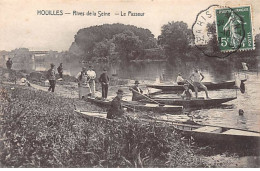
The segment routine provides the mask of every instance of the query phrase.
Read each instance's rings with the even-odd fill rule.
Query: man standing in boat
[[[184,84],[183,86],[185,90],[183,92],[181,95],[182,98],[186,100],[191,100],[192,96],[193,98],[192,92],[189,88],[189,85],[188,84]]]
[[[123,116],[124,110],[121,104],[121,102],[123,95],[123,90],[119,89],[118,88],[117,95],[112,101],[109,109],[107,114],[107,118],[109,119],[113,119],[118,118]]]
[[[209,99],[207,87],[201,82],[204,78],[204,76],[201,72],[200,73],[196,67],[194,70],[194,72],[190,77],[191,81],[193,77],[193,81],[192,85],[193,84],[192,86],[194,87],[195,93],[196,98],[198,98],[198,89],[201,88],[205,91],[206,95],[206,98]]]
[[[78,82],[79,94],[79,99],[86,98],[87,98],[90,93],[89,82],[89,78],[87,74],[86,67],[83,67],[81,72],[78,73],[76,77]]]
[[[135,86],[134,86],[128,89],[131,91],[132,91],[133,95],[132,96],[132,101],[137,101],[143,98],[143,96],[141,95],[143,92],[139,87],[139,81],[136,80],[135,82]]]
[[[102,89],[102,98],[104,101],[107,97],[108,91],[109,80],[110,80],[107,73],[107,69],[105,67],[103,70],[104,72],[100,75],[99,82],[101,83]]]

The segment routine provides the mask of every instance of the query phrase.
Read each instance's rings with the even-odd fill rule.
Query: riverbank
[[[134,119],[130,117],[123,118],[121,123],[114,123],[97,120],[89,120],[81,116],[74,112],[74,106],[81,110],[90,111],[104,111],[104,109],[78,99],[77,94],[73,98],[71,91],[63,92],[67,85],[58,85],[55,93],[46,92],[47,87],[29,87],[12,84],[5,84],[1,83],[1,130],[0,153],[1,167],[259,167],[259,161],[253,157],[250,164],[244,156],[243,163],[236,153],[231,153],[227,151],[215,152],[219,150],[209,146],[203,147],[199,147],[190,140],[185,139],[178,134],[173,128],[166,124],[158,123],[144,123],[138,120],[141,114]]]

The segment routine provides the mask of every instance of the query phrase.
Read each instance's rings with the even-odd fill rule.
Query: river
[[[194,116],[194,121],[204,124],[239,128],[260,131],[260,93],[259,89],[260,81],[260,77],[257,72],[238,72],[238,70],[242,68],[232,65],[228,62],[222,61],[218,61],[211,63],[197,63],[196,65],[192,62],[187,62],[177,64],[171,64],[167,62],[131,62],[123,65],[113,64],[108,65],[103,63],[98,63],[92,64],[98,76],[102,73],[103,68],[106,67],[110,76],[114,76],[122,79],[139,80],[141,83],[141,87],[146,90],[145,84],[158,82],[163,83],[174,83],[179,72],[181,72],[186,79],[193,71],[193,67],[198,67],[205,77],[204,81],[211,81],[215,82],[232,80],[237,79],[243,79],[247,78],[246,85],[246,92],[243,94],[239,91],[232,89],[213,91],[209,91],[209,95],[211,98],[222,97],[236,97],[238,98],[219,107],[208,109],[194,110],[189,112]],[[75,62],[73,63],[63,63],[64,69],[64,74],[68,74],[74,76],[80,71],[82,66],[88,66],[88,65]],[[35,67],[36,70],[47,70],[48,64],[40,64]],[[244,111],[244,115],[240,116],[238,113],[239,108]],[[203,91],[198,93],[200,97],[205,97],[205,93]],[[164,97],[170,97],[173,95],[164,95]],[[58,63],[56,65],[57,68]]]

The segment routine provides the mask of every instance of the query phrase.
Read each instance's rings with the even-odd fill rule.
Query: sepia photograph
[[[260,1],[255,0],[112,0],[0,0],[0,168],[212,168],[260,168],[260,75],[258,71],[260,67]]]

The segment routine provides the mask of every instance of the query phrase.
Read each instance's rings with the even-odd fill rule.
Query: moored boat
[[[129,101],[122,101],[122,103],[123,107],[127,108],[131,110],[151,111],[158,112],[175,112],[172,114],[180,114],[182,111],[183,107],[181,106],[173,105],[169,105],[167,104],[161,105],[150,103],[145,102]],[[94,98],[87,98],[86,100],[90,102],[98,105],[102,107],[106,107],[106,108],[110,107],[111,101],[106,101]]]
[[[174,105],[179,105],[185,107],[183,108],[192,107],[207,107],[219,105],[226,102],[236,99],[236,97],[230,97],[228,98],[220,98],[208,99],[200,98],[196,99],[196,98],[190,100],[186,100],[181,98],[150,98],[153,99],[153,100],[163,104]],[[144,99],[139,100],[142,102],[147,102],[150,100]]]
[[[209,90],[227,89],[237,88],[235,86],[235,81],[224,81],[222,82],[215,83],[213,82],[202,82],[207,88]],[[152,88],[159,89],[163,91],[183,91],[184,89],[183,85],[167,85],[161,84],[163,85],[157,84],[153,84],[155,85],[150,84],[148,85],[147,86],[147,87]],[[194,91],[193,85],[192,87],[190,84],[189,88]],[[203,89],[198,89],[201,90]]]
[[[260,146],[260,132],[233,128],[214,126],[208,125],[204,125],[194,124],[196,125],[188,124],[176,123],[172,123],[172,126],[186,136],[190,136],[196,141],[203,143],[212,143],[216,144],[220,143],[222,144],[237,145],[241,145],[245,146],[249,148],[259,148]]]

